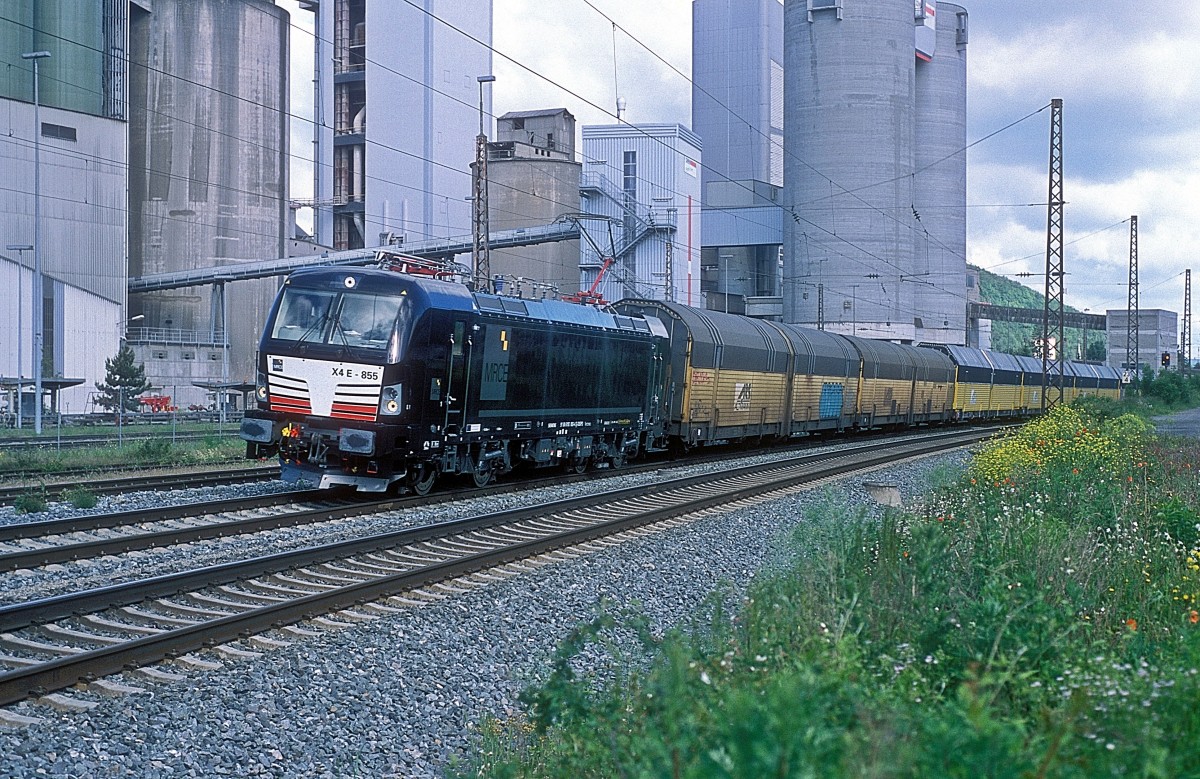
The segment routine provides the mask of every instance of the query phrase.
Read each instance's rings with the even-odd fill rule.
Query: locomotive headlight
[[[268,383],[265,374],[260,372],[257,374],[256,389],[256,396],[258,400],[265,403],[268,399]]]
[[[380,409],[380,414],[393,416],[399,414],[401,410],[402,392],[402,384],[395,384],[383,387],[381,393]]]

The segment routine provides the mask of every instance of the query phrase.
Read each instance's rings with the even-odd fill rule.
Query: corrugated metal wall
[[[676,302],[701,306],[699,291],[701,147],[699,137],[681,125],[644,125],[584,126],[583,131],[584,212],[611,216],[614,242],[618,251],[633,242],[637,245],[606,274],[600,291],[611,302],[626,297],[666,298],[666,243],[671,242],[671,295]],[[621,208],[627,151],[636,155],[636,185],[632,191],[635,201],[628,213]],[[588,288],[597,270],[593,251],[584,243],[581,247],[585,269],[580,286]],[[598,222],[588,226],[603,250],[608,251],[608,234]],[[689,280],[689,245],[691,257]],[[689,206],[691,212],[689,240]]]
[[[702,138],[708,151],[702,176],[706,183],[710,180],[756,180],[782,186],[782,148],[772,152],[771,137],[782,139],[783,107],[783,5],[777,0],[695,0],[693,7],[693,50],[692,129]]]

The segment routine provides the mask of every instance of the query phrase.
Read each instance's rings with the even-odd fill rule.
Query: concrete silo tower
[[[912,189],[915,93],[914,14],[911,0],[814,0],[785,5],[785,67],[784,320],[815,325],[821,315],[828,331],[909,342],[915,338],[915,284],[905,280],[913,275]],[[818,312],[818,285],[823,285],[824,311]]]
[[[934,50],[916,61],[916,101],[913,195],[915,212],[914,255],[915,330],[918,342],[964,344],[966,321],[966,70],[967,11],[958,5],[940,2],[936,4],[936,34]]]
[[[268,0],[161,0],[148,11],[135,6],[130,21],[130,91],[129,272],[135,276],[213,268],[284,257],[287,222],[288,106],[288,13]],[[129,342],[146,366],[148,378],[183,406],[207,402],[206,393],[193,384],[253,380],[258,337],[280,281],[272,278],[228,284],[223,299],[207,286],[137,294],[130,301],[131,312],[145,317],[130,333]]]

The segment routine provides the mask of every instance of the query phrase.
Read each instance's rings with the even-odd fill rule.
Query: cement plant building
[[[127,94],[124,86],[129,75],[125,58],[104,53],[126,49],[128,16],[126,3],[36,4],[27,0],[7,3],[0,24],[0,112],[6,117],[0,156],[6,188],[0,196],[0,309],[4,315],[0,334],[0,374],[9,390],[26,379],[23,408],[30,415],[34,407],[34,360],[41,362],[43,379],[75,380],[75,385],[62,391],[58,408],[71,413],[86,412],[93,381],[104,379],[104,359],[116,353],[126,319],[126,192],[129,161],[126,148]],[[34,295],[35,255],[41,260],[41,295]],[[33,62],[38,62],[37,122],[35,116]],[[35,316],[40,320],[40,343],[35,343]],[[47,52],[36,60],[21,55]]]
[[[695,0],[693,7],[693,127],[705,146],[703,266],[716,301],[729,295],[734,309],[846,333],[905,342],[965,343],[967,293],[965,252],[967,11],[955,4],[896,0],[812,0],[783,4],[775,0]]]
[[[418,5],[380,0],[324,0],[300,4],[315,13],[316,83],[314,231],[317,243],[340,250],[471,234],[470,169],[479,122],[480,76],[491,75],[492,2],[459,3],[435,0]],[[491,117],[491,93],[486,84],[483,93],[485,117]]]

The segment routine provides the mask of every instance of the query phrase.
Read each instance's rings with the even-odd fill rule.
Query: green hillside
[[[1041,312],[1044,307],[1044,297],[1026,286],[983,269],[970,266],[980,274],[980,293],[982,302],[994,305],[1033,309]],[[1040,332],[1040,325],[1023,324],[994,321],[992,325],[992,346],[994,350],[1012,354],[1031,355],[1035,338]],[[1088,359],[1100,361],[1104,360],[1106,347],[1105,333],[1090,330],[1087,340]],[[1065,354],[1071,359],[1076,359],[1080,356],[1082,341],[1082,330],[1067,327],[1064,335],[1066,346]],[[1066,306],[1066,311],[1075,312],[1074,308]]]

